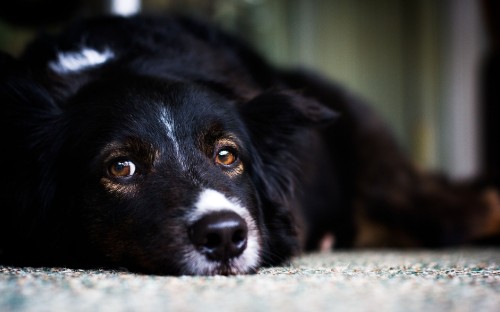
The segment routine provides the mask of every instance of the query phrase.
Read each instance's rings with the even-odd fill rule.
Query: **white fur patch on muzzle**
[[[183,261],[183,265],[188,274],[201,275],[230,274],[241,274],[248,273],[256,269],[260,265],[261,238],[254,219],[250,214],[248,210],[241,205],[238,200],[232,198],[228,198],[223,194],[212,189],[204,189],[200,194],[197,201],[194,205],[194,209],[188,216],[188,224],[192,225],[202,218],[212,213],[224,211],[230,211],[236,213],[245,221],[248,228],[247,241],[246,247],[242,254],[234,258],[229,259],[227,263],[211,260],[201,253],[193,246],[186,248]]]

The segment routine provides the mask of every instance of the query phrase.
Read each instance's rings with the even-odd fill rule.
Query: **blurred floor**
[[[291,266],[263,269],[257,275],[228,277],[166,277],[139,275],[121,272],[56,269],[40,269],[0,267],[0,311],[257,311],[491,311],[497,311],[500,306],[500,249],[457,249],[433,251],[360,251],[317,254],[296,259]]]

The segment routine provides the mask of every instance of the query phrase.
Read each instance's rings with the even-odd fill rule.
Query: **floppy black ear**
[[[38,199],[33,194],[39,194],[43,197],[47,197],[49,193],[39,190],[40,181],[47,181],[49,178],[46,171],[54,157],[51,152],[56,141],[57,127],[57,120],[61,112],[46,89],[33,78],[29,70],[23,63],[4,53],[0,52],[0,122],[3,129],[0,133],[0,140],[2,144],[2,152],[0,156],[0,162],[4,164],[2,177],[0,179],[0,188],[1,196],[6,207],[10,205],[19,212],[25,207],[33,206]]]
[[[260,182],[264,185],[270,199],[282,201],[290,195],[294,188],[296,175],[300,172],[299,163],[301,148],[307,142],[310,128],[328,125],[337,118],[338,114],[319,102],[291,91],[269,91],[258,96],[241,107],[240,111],[250,132],[257,153],[260,157],[261,165],[257,164],[265,175]]]
[[[240,110],[252,131],[259,131],[275,130],[280,132],[293,132],[301,128],[306,127],[322,126],[331,123],[339,114],[313,99],[305,97],[292,91],[268,91],[258,96],[247,103]]]
[[[294,195],[298,178],[301,172],[301,160],[305,153],[309,151],[307,144],[311,142],[312,128],[327,125],[335,119],[338,114],[320,103],[290,91],[269,91],[257,97],[240,107],[240,112],[247,126],[253,144],[251,174],[253,180],[260,195],[260,199],[263,206],[263,215],[270,233],[267,241],[263,259],[264,263],[270,265],[279,263],[297,253],[299,249],[297,222],[294,221],[294,216],[290,202]]]
[[[60,113],[59,109],[46,89],[32,77],[30,70],[23,63],[0,51],[0,95],[2,110],[12,117],[8,119],[4,116],[2,119],[16,123],[20,118],[28,120],[32,117],[43,119]]]

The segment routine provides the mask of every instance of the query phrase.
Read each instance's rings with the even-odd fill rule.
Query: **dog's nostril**
[[[232,237],[232,240],[233,244],[238,245],[246,242],[246,235],[247,235],[246,231],[242,230],[238,230],[236,231],[235,231]]]
[[[235,213],[231,211],[221,211],[207,215],[195,223],[190,229],[190,238],[193,244],[204,254],[212,260],[224,261],[238,256],[246,249],[248,229],[245,220]]]

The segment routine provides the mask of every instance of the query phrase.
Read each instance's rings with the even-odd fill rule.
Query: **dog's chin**
[[[201,265],[197,265],[191,264],[188,269],[189,270],[182,275],[205,276],[209,276],[222,275],[226,276],[235,275],[240,275],[253,274],[257,271],[256,267],[252,267],[242,266],[234,263],[234,259],[226,262],[220,262],[208,261]]]
[[[252,274],[256,272],[258,265],[248,265],[240,259],[233,259],[225,261],[214,261],[206,259],[204,256],[194,254],[190,256],[189,264],[185,265],[183,275],[203,275],[207,276],[220,275],[229,275]]]

